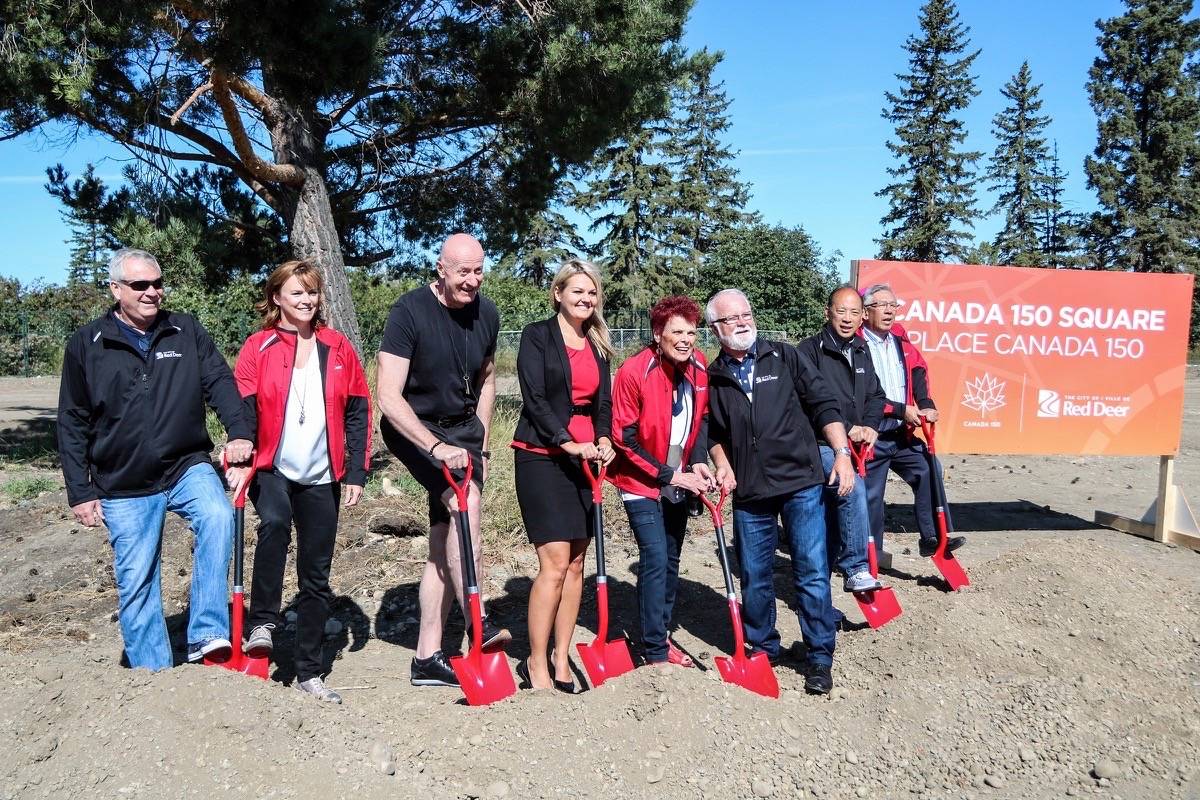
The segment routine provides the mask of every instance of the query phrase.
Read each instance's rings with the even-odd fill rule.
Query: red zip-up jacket
[[[673,384],[671,372],[675,366],[659,356],[653,347],[647,347],[624,362],[616,372],[612,387],[612,423],[613,441],[619,455],[608,471],[608,480],[622,491],[653,499],[659,498],[661,487],[668,486],[675,470],[666,464],[671,429]],[[708,378],[703,355],[696,350],[685,368],[685,378],[694,386],[692,423],[684,448],[683,468],[707,461],[707,428]]]
[[[337,481],[359,486],[365,485],[371,449],[371,410],[369,390],[361,364],[350,342],[339,331],[323,326],[316,330],[316,347],[325,399],[327,443],[331,470]],[[255,467],[259,469],[272,469],[280,443],[295,359],[297,333],[279,328],[269,328],[252,334],[241,348],[234,373],[239,392],[243,398],[246,412],[257,426]]]

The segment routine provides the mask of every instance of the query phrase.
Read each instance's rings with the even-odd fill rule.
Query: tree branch
[[[181,106],[178,110],[173,113],[169,119],[173,127],[185,111],[203,94],[213,88],[212,82],[206,82],[197,88]]]
[[[294,165],[283,165],[266,162],[256,154],[242,121],[239,110],[229,90],[228,77],[220,70],[214,70],[212,79],[214,96],[221,110],[236,152],[247,170],[259,180],[265,182],[278,182],[293,186],[302,186],[305,179],[304,171]]]

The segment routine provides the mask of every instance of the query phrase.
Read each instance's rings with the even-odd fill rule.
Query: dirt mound
[[[796,661],[777,668],[784,695],[774,702],[721,682],[710,658],[730,646],[718,592],[719,577],[709,548],[690,541],[684,557],[694,596],[685,595],[679,640],[706,669],[642,669],[578,696],[526,691],[486,709],[462,706],[454,690],[414,690],[407,682],[410,649],[373,636],[360,649],[344,652],[328,682],[347,697],[343,707],[323,706],[276,682],[260,682],[214,669],[186,667],[155,674],[118,668],[119,643],[112,628],[89,643],[0,655],[10,680],[0,690],[0,797],[58,797],[84,792],[97,797],[553,797],[1049,797],[1099,792],[1121,798],[1195,797],[1200,748],[1200,591],[1196,555],[1098,532],[1028,536],[991,554],[963,552],[973,586],[951,595],[930,575],[928,562],[899,556],[893,583],[906,612],[882,631],[856,630],[840,635],[832,697],[806,697]],[[779,605],[783,637],[800,638],[784,597]],[[858,611],[840,595],[837,600],[853,626]],[[620,568],[616,580],[633,580]]]

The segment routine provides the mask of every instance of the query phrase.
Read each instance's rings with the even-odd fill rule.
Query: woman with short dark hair
[[[650,311],[653,341],[618,368],[613,385],[613,429],[619,455],[608,477],[620,491],[639,549],[637,587],[643,647],[647,662],[693,667],[692,660],[669,639],[678,578],[679,560],[688,517],[687,497],[714,488],[715,479],[707,464],[707,379],[705,357],[694,347],[701,312],[694,299],[674,295],[660,300]]]

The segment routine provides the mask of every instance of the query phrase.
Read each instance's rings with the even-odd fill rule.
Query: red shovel
[[[944,486],[937,471],[935,446],[934,441],[935,425],[922,417],[921,426],[926,440],[931,484],[938,528],[939,540],[938,547],[932,557],[933,562],[954,591],[970,584],[967,574],[952,552],[946,551],[948,533],[945,510],[946,503]]]
[[[852,594],[872,630],[880,628],[902,614],[902,609],[893,591],[889,586],[878,589]],[[859,477],[865,480],[866,474],[866,462],[873,458],[874,452],[872,445],[851,442],[851,450]],[[867,541],[868,566],[872,577],[878,578],[878,565],[873,538],[868,534]]]
[[[233,588],[231,604],[231,643],[230,656],[223,660],[215,660],[206,656],[203,661],[205,665],[222,667],[237,672],[267,680],[269,671],[269,657],[248,655],[244,652],[242,639],[244,615],[244,510],[247,492],[255,474],[254,456],[252,452],[250,471],[233,501],[235,516],[235,540],[233,575]],[[227,455],[222,454],[222,469],[228,469]]]
[[[464,574],[464,590],[468,602],[471,627],[471,643],[467,655],[451,657],[450,662],[469,705],[486,705],[508,697],[516,692],[516,685],[503,649],[482,650],[482,610],[470,533],[467,496],[472,474],[472,462],[468,460],[462,484],[456,483],[448,467],[444,463],[441,471],[457,497],[460,544]]]
[[[751,691],[770,698],[778,698],[780,693],[778,682],[765,652],[759,652],[751,656],[746,656],[744,636],[739,603],[735,591],[726,548],[722,516],[722,508],[729,493],[722,489],[718,503],[714,504],[705,494],[698,495],[709,511],[714,522],[719,558],[722,568],[735,645],[732,657],[716,657],[714,660],[724,681],[739,685]]]
[[[607,680],[634,670],[627,642],[623,637],[608,641],[609,612],[604,550],[603,514],[602,510],[603,494],[602,486],[606,471],[606,466],[598,466],[598,472],[594,472],[590,462],[585,462],[581,467],[592,489],[596,555],[596,590],[598,613],[598,623],[597,634],[591,643],[577,643],[577,649],[593,687],[598,687]]]

